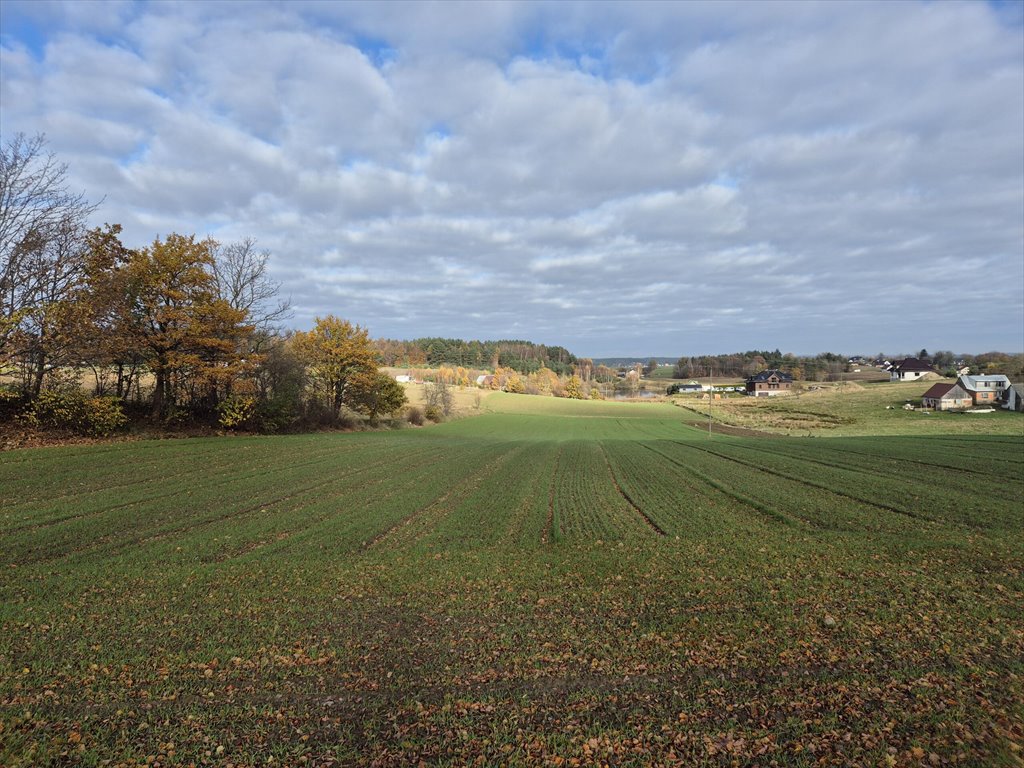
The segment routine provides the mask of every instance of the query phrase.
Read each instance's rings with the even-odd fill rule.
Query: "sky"
[[[924,349],[1024,351],[1024,0],[993,2],[469,2],[49,2],[0,2],[0,136],[45,133],[50,148],[68,167],[69,186],[100,204],[93,223],[121,223],[126,245],[138,248],[175,231],[230,243],[249,236],[270,252],[270,271],[294,305],[293,328],[310,328],[317,315],[335,314],[368,328],[372,337],[518,339],[565,346],[579,356],[691,355],[778,348],[787,353],[907,354]]]

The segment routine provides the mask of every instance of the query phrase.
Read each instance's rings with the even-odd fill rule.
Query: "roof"
[[[792,376],[789,374],[776,369],[768,369],[746,379],[749,382],[763,382],[768,380],[773,374],[784,381],[792,382]]]
[[[933,371],[931,364],[927,361],[916,358],[906,358],[892,365],[896,370],[909,372],[918,371],[930,372]]]
[[[972,375],[964,374],[961,378],[975,382],[1002,382],[1009,386],[1010,384],[1008,377],[1005,375]]]
[[[953,383],[939,383],[934,385],[924,393],[923,398],[933,398],[937,399],[942,397],[948,393],[956,385]]]
[[[1001,383],[1005,386],[1010,386],[1010,382],[1008,377],[1004,375],[972,375],[964,374],[959,376],[958,382],[968,389],[977,389],[977,385],[981,383]]]

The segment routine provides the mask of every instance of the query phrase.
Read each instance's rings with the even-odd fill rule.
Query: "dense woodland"
[[[409,341],[378,339],[375,344],[384,365],[396,367],[421,367],[458,366],[479,369],[509,368],[523,374],[534,373],[544,367],[560,375],[572,375],[577,357],[561,346],[547,346],[521,340],[484,341],[441,338],[422,338]]]

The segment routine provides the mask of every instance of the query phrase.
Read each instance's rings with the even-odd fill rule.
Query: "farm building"
[[[411,383],[413,378],[409,375],[397,375],[394,377],[396,382],[401,383]]]
[[[1001,403],[1003,408],[1011,411],[1024,412],[1024,385],[1020,384],[1012,384],[1004,389],[1001,399]]]
[[[692,380],[684,384],[680,383],[671,385],[668,389],[668,394],[685,393],[698,393],[703,391],[703,386],[697,382]]]
[[[905,381],[913,381],[930,375],[937,376],[938,374],[927,361],[916,358],[906,358],[892,365],[889,370],[890,376],[890,381],[894,382]]]
[[[1001,399],[1002,394],[1006,388],[1010,387],[1010,381],[1006,375],[963,375],[958,378],[957,382],[960,386],[971,394],[974,405],[992,405]]]
[[[753,396],[771,396],[790,391],[793,381],[791,375],[775,369],[771,369],[759,373],[748,378],[746,382],[746,394]]]
[[[926,408],[932,408],[936,410],[952,410],[969,408],[974,404],[971,394],[957,383],[940,383],[932,386],[922,397],[922,406]]]

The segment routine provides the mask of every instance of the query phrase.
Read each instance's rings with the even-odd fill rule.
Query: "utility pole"
[[[708,435],[710,440],[712,433],[712,409],[714,393],[713,378],[713,368],[710,368],[710,375],[709,379],[710,383],[709,397],[708,422]]]

